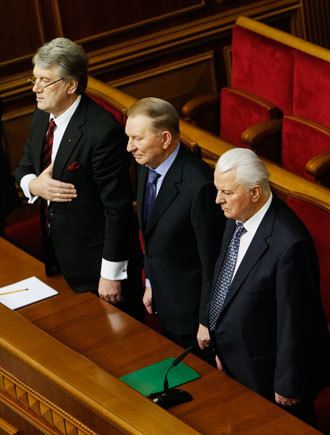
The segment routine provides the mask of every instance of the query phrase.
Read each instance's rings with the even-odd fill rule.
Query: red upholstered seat
[[[290,47],[282,44],[276,41],[253,32],[240,26],[236,25],[233,30],[232,51],[232,74],[231,85],[235,88],[243,89],[271,103],[281,109],[283,113],[292,113],[293,80],[294,50]]]
[[[314,177],[306,172],[306,165],[309,160],[316,156],[330,151],[330,129],[300,116],[293,115],[291,116],[285,116],[283,120],[282,133],[282,164],[286,169],[314,182]]]
[[[43,249],[40,225],[40,215],[37,207],[26,204],[11,212],[4,230],[4,238],[33,256],[41,260],[43,259]]]
[[[293,108],[293,114],[298,115],[330,128],[330,62],[315,57],[302,52],[295,52],[294,81]]]
[[[274,105],[245,91],[244,91],[228,87],[221,89],[221,113],[220,118],[221,134],[221,138],[226,141],[241,147],[248,147],[242,140],[242,134],[247,128],[251,126],[269,119],[280,117],[280,112]]]
[[[307,200],[293,196],[290,196],[287,201],[288,204],[302,220],[312,235],[319,259],[321,279],[320,284],[322,302],[327,322],[330,327],[330,250],[330,213],[313,203]],[[318,428],[326,434],[330,434],[330,386],[319,393],[314,403]]]
[[[285,113],[292,113],[293,75],[294,49],[237,25],[233,28],[232,49],[232,69],[231,88],[223,88],[221,92],[220,137],[237,146],[246,146],[242,140],[242,134],[248,127],[270,119],[279,118]]]
[[[319,155],[329,153],[330,155],[330,63],[326,61],[302,52],[296,51],[295,56],[294,72],[293,115],[284,117],[282,135],[282,163],[285,168],[307,179],[314,180],[314,177],[308,174],[306,170],[306,165],[309,160]]]
[[[330,242],[330,213],[313,202],[294,196],[289,196],[287,202],[288,204],[302,220],[312,236],[319,259],[321,280],[320,281],[321,296],[327,322],[330,326]]]

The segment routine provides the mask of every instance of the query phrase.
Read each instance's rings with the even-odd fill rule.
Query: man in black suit
[[[207,317],[207,304],[215,261],[219,251],[224,225],[224,217],[214,204],[215,194],[210,168],[199,158],[179,143],[179,121],[177,113],[171,104],[158,98],[146,98],[139,101],[129,109],[125,132],[129,138],[127,149],[131,152],[139,165],[138,172],[137,212],[145,250],[144,261],[146,277],[146,287],[143,301],[148,313],[156,312],[167,335],[183,346],[196,345],[197,350],[196,335],[200,349],[209,344],[209,335],[206,327]],[[150,187],[154,195],[154,205],[150,205]],[[151,178],[153,174],[156,178],[153,185]]]
[[[122,301],[121,282],[127,278],[127,263],[132,245],[132,214],[129,173],[130,157],[126,150],[127,139],[122,128],[110,114],[85,95],[88,65],[86,53],[80,46],[66,38],[56,38],[39,49],[33,59],[34,69],[31,81],[33,91],[36,95],[37,107],[33,117],[30,136],[26,143],[23,157],[16,171],[16,177],[30,203],[39,197],[43,203],[42,222],[43,238],[46,249],[46,264],[48,273],[52,273],[56,262],[72,289],[78,292],[93,291],[109,302],[116,303]]]
[[[294,414],[312,422],[312,401],[318,390],[328,382],[329,368],[329,337],[320,300],[318,260],[310,234],[295,214],[280,200],[271,193],[268,181],[268,173],[263,163],[250,149],[236,148],[223,154],[217,164],[214,177],[217,190],[217,201],[228,218],[220,255],[215,268],[214,281],[209,307],[209,324],[211,337],[217,353],[217,366],[251,389],[282,406]]]

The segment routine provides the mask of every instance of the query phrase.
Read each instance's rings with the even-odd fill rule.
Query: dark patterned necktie
[[[157,181],[160,176],[160,174],[153,170],[149,168],[148,173],[148,177],[145,194],[144,203],[144,222],[146,226],[148,222],[156,199],[156,197]]]
[[[241,236],[246,230],[241,222],[236,222],[236,228],[228,246],[225,259],[222,266],[216,281],[214,292],[211,300],[209,314],[209,324],[210,330],[215,330],[216,324],[220,314],[231,283],[236,264],[240,243]]]
[[[53,145],[54,133],[56,126],[54,119],[51,119],[49,122],[46,134],[44,139],[41,166],[43,170],[50,165],[51,161],[52,149]]]

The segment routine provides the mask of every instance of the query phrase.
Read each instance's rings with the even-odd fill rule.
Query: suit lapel
[[[276,214],[276,207],[273,199],[272,203],[258,228],[256,233],[252,240],[250,245],[237,271],[230,287],[221,312],[220,317],[225,311],[227,306],[229,305],[236,294],[240,289],[245,279],[262,256],[267,251],[268,247],[267,239],[272,235],[274,221]]]
[[[54,162],[53,175],[53,179],[61,179],[64,170],[68,161],[82,134],[80,127],[84,124],[86,119],[87,105],[88,105],[86,97],[82,97],[82,98],[67,127],[64,134],[62,139]]]
[[[150,217],[146,230],[146,237],[151,230],[152,230],[159,220],[164,213],[168,208],[178,194],[178,189],[177,185],[182,182],[182,172],[185,160],[185,155],[184,151],[181,146],[178,154],[175,159],[173,163],[166,174],[156,199],[155,204]]]

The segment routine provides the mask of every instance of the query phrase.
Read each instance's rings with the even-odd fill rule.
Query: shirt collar
[[[73,103],[67,110],[57,117],[55,117],[51,112],[50,116],[50,120],[53,119],[55,120],[57,128],[62,126],[60,125],[67,124],[73,115],[79,104],[81,100],[81,95],[79,95]]]
[[[156,168],[151,168],[153,169],[162,177],[164,177],[169,169],[173,163],[179,151],[180,146],[179,142],[173,152],[169,155],[169,157]]]
[[[266,202],[257,213],[256,213],[250,218],[246,221],[244,223],[244,227],[248,233],[249,232],[256,231],[260,224],[267,211],[269,208],[273,198],[272,192],[271,191],[269,197]]]

